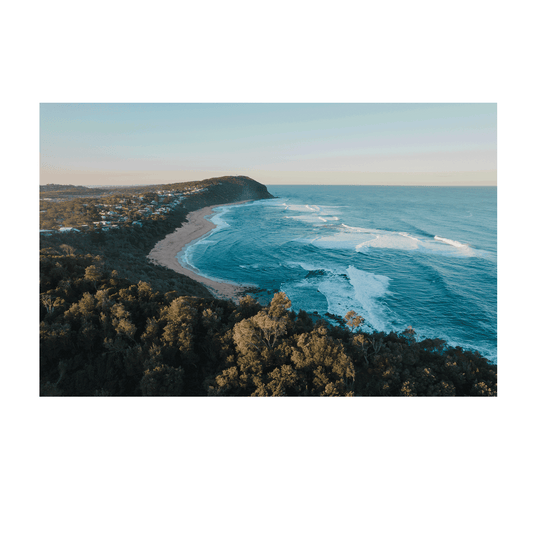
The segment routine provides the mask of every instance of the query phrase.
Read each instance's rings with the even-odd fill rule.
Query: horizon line
[[[497,187],[497,184],[366,184],[316,183],[312,184],[292,183],[264,183],[254,180],[263,185],[268,186],[319,186],[366,187]],[[201,182],[205,180],[191,180],[191,181],[155,183],[117,184],[110,185],[94,184],[77,184],[71,183],[65,184],[52,182],[44,184],[39,184],[39,186],[56,185],[79,187],[80,186],[90,188],[117,188],[158,186],[171,185],[181,183]]]

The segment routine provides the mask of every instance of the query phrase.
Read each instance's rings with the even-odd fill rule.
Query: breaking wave
[[[468,245],[450,239],[444,238],[438,237],[440,236],[435,236],[434,239],[438,241],[443,242],[452,246],[459,248],[467,247]]]
[[[261,303],[266,303],[274,291],[282,290],[287,293],[295,310],[304,309],[324,317],[326,312],[343,318],[350,309],[363,316],[367,330],[402,331],[410,324],[422,336],[443,338],[496,359],[496,192],[484,188],[452,190],[398,187],[340,189],[284,186],[270,191],[279,198],[216,208],[211,220],[217,228],[205,238],[187,247],[183,258],[189,267],[212,279],[226,279],[235,283],[254,284],[263,289],[257,293]]]
[[[321,293],[327,302],[327,311],[332,314],[343,318],[349,310],[354,310],[365,318],[367,330],[385,330],[391,327],[388,317],[387,307],[382,300],[388,293],[388,286],[391,279],[387,276],[376,274],[359,269],[351,265],[346,268],[331,268],[299,262],[295,262],[291,265],[298,266],[307,271],[304,278],[296,281],[284,283],[281,288],[293,300],[293,307],[314,311],[312,304],[313,294],[317,292]]]

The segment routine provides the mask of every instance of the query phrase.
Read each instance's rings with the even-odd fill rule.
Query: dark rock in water
[[[305,278],[314,278],[321,277],[325,275],[326,275],[326,271],[320,269],[318,270],[309,271],[306,275]]]
[[[263,288],[257,287],[251,287],[246,290],[247,294],[255,294],[266,293],[271,292],[268,290]]]

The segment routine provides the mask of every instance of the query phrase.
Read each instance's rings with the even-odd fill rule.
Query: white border
[[[19,413],[19,378],[20,374],[19,363],[19,306],[20,302],[19,287],[19,250],[20,238],[19,229],[20,231],[19,222],[19,184],[20,186],[19,179],[19,89],[17,86],[17,416]]]
[[[93,416],[134,415],[164,416],[169,415],[242,415],[317,416],[372,415],[389,416],[415,415],[470,416],[516,415],[516,87],[511,85],[183,85],[31,85],[19,86],[19,186],[22,192],[19,204],[19,261],[20,271],[19,302],[24,328],[19,339],[19,415],[89,415]],[[103,103],[211,102],[218,103],[272,102],[281,103],[328,103],[497,103],[498,113],[498,396],[494,398],[186,398],[39,398],[39,253],[39,103],[76,103],[80,102]]]

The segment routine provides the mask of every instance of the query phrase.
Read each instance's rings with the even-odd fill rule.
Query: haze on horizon
[[[490,186],[496,186],[496,104],[113,104],[67,104],[41,103],[40,108],[40,184],[123,185],[171,183],[196,180],[225,175],[245,175],[267,185],[286,184]]]

